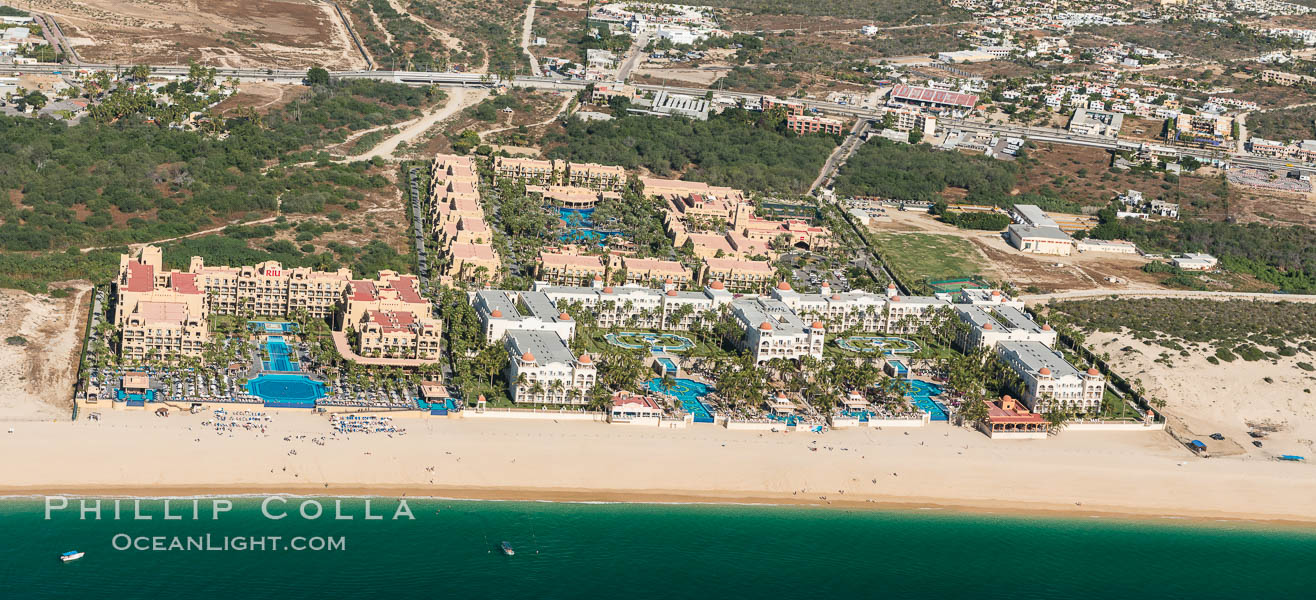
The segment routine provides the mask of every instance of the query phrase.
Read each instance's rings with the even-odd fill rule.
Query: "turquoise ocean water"
[[[130,500],[123,504],[118,522],[106,503],[100,521],[78,519],[76,500],[46,521],[40,500],[0,499],[0,598],[469,598],[1011,598],[1123,599],[1316,598],[1316,531],[1232,523],[1080,518],[1067,520],[963,514],[940,511],[869,511],[759,506],[596,504],[407,500],[415,520],[392,520],[397,500],[375,499],[371,511],[385,520],[365,522],[362,499],[343,499],[342,514],[355,520],[333,520],[333,499],[320,499],[326,511],[318,520],[304,520],[297,513],[298,498],[270,510],[290,514],[279,522],[265,519],[257,501],[238,499],[232,511],[210,520],[210,499],[202,500],[194,522],[190,502],[170,508],[184,520],[164,521],[161,501],[144,501],[140,512],[153,520],[133,520]],[[226,536],[281,536],[281,547],[293,536],[343,536],[344,550],[288,552],[267,541],[267,551],[151,551],[114,549],[116,534],[137,538],[209,535],[213,547]],[[88,552],[84,559],[64,564],[56,556],[71,548]],[[503,556],[496,548],[503,539],[514,544],[516,556]]]

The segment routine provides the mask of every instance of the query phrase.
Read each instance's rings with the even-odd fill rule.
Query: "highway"
[[[371,79],[410,85],[435,85],[455,87],[494,87],[505,84],[519,87],[571,92],[583,90],[593,82],[549,77],[517,76],[505,81],[497,75],[475,73],[408,71],[355,70],[331,72],[331,77],[338,79]],[[1137,150],[1139,143],[1098,136],[1086,136],[1059,129],[1000,124],[943,117],[938,124],[942,129],[983,132],[1004,136],[1019,136],[1038,142],[1068,144],[1113,150]],[[1232,165],[1271,170],[1283,170],[1292,166],[1291,161],[1256,156],[1224,149],[1214,150],[1176,146],[1165,141],[1157,144],[1172,147],[1181,155],[1190,156],[1206,161],[1227,159]],[[306,71],[289,69],[216,68],[217,77],[247,81],[261,81],[293,84],[302,82]],[[84,63],[77,65],[45,64],[4,66],[0,72],[31,73],[58,73],[83,70],[98,71],[121,71],[130,68],[126,65]],[[805,106],[824,114],[862,119],[877,119],[883,115],[881,110],[799,98]],[[707,88],[645,84],[633,84],[635,88],[644,91],[663,91],[701,96],[709,92]],[[151,67],[155,75],[181,77],[187,75],[188,66],[163,65]],[[758,101],[763,94],[713,90],[717,95],[751,101]]]

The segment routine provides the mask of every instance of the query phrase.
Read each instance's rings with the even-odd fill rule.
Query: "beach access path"
[[[0,423],[15,432],[0,434],[0,455],[26,458],[6,461],[0,472],[0,493],[172,495],[281,492],[350,495],[365,494],[507,499],[801,503],[853,507],[957,507],[990,512],[1057,512],[1074,515],[1119,514],[1152,517],[1232,518],[1316,524],[1316,480],[1310,465],[1255,458],[1197,458],[1160,432],[1066,432],[1049,440],[993,441],[978,433],[943,424],[908,431],[863,429],[830,432],[824,435],[729,431],[713,424],[675,430],[572,421],[534,421],[393,416],[408,435],[362,434],[332,437],[326,416],[295,410],[276,411],[267,434],[244,432],[221,435],[199,424],[211,414],[175,414],[166,418],[106,408],[100,421]],[[646,457],[643,469],[634,468],[636,457]],[[153,460],[126,460],[132,456],[151,456]]]

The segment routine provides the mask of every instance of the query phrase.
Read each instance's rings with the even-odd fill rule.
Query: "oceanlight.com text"
[[[118,533],[111,537],[111,546],[118,551],[164,552],[245,551],[263,552],[310,551],[346,551],[346,536],[213,536],[209,534],[194,536],[136,536],[125,533]]]

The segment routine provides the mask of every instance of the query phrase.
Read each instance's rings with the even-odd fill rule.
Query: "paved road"
[[[1211,291],[1175,290],[1079,290],[1049,294],[1020,296],[1026,304],[1043,304],[1051,300],[1070,300],[1116,296],[1122,298],[1191,298],[1206,299],[1240,299],[1269,301],[1316,302],[1316,295]]]
[[[652,34],[647,31],[643,31],[638,37],[628,50],[628,54],[623,60],[619,68],[616,80],[623,82],[627,80],[639,61],[644,55],[644,49],[648,44]]]

